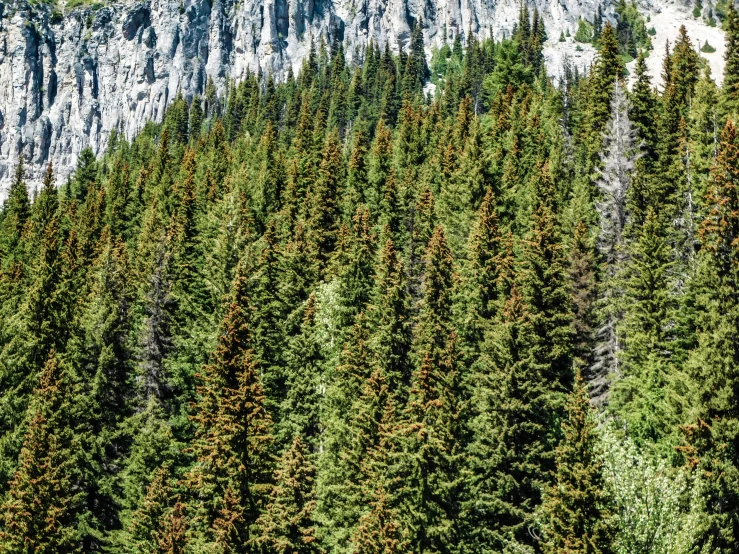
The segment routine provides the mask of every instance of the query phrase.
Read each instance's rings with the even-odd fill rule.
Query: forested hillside
[[[386,45],[372,45],[349,67],[340,44],[316,44],[299,74],[277,84],[269,75],[252,75],[219,96],[211,85],[204,98],[175,99],[161,125],[151,124],[131,142],[114,135],[101,159],[86,150],[71,180],[57,184],[51,165],[42,189],[28,193],[21,159],[0,219],[0,553],[499,553],[678,554],[739,552],[739,134],[739,16],[730,8],[723,23],[729,41],[724,86],[718,89],[685,31],[669,47],[659,92],[652,85],[641,53],[632,91],[625,88],[624,45],[607,22],[599,32],[597,61],[586,76],[570,70],[561,84],[547,79],[541,56],[545,33],[540,16],[523,10],[515,34],[502,42],[457,39],[427,61],[419,25],[407,51],[394,56]]]

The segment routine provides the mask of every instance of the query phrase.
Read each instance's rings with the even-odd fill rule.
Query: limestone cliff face
[[[0,1],[0,199],[4,194],[21,151],[29,161],[29,183],[37,184],[48,161],[53,161],[60,183],[66,179],[82,149],[89,145],[96,153],[105,149],[110,130],[116,128],[130,138],[149,120],[160,120],[168,103],[180,92],[187,98],[203,93],[209,76],[222,91],[228,77],[239,81],[249,69],[270,71],[281,77],[291,65],[296,71],[312,40],[342,38],[349,58],[355,46],[364,46],[370,39],[394,45],[407,42],[414,22],[422,17],[427,47],[440,43],[445,31],[450,38],[461,31],[499,37],[510,30],[517,19],[519,0],[150,0],[108,3],[99,9],[32,6],[25,0]],[[600,0],[527,0],[544,14],[550,36],[567,27],[574,31],[579,15],[592,18]]]

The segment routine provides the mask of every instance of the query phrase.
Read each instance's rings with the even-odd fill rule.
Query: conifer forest
[[[739,14],[730,6],[722,23],[727,39],[726,70],[720,87],[684,27],[669,45],[658,87],[646,71],[647,49],[635,44],[627,24],[595,26],[596,62],[585,72],[566,66],[560,79],[547,77],[541,50],[547,33],[539,13],[523,8],[514,34],[502,40],[457,37],[427,59],[419,24],[405,51],[374,43],[347,62],[341,42],[316,41],[301,70],[280,80],[261,72],[229,85],[223,95],[210,82],[203,97],[174,99],[160,124],[150,123],[132,141],[112,132],[105,154],[85,150],[72,177],[59,183],[50,164],[42,187],[28,187],[22,158],[0,213],[0,552],[7,554],[105,553],[218,554],[739,554]],[[623,61],[638,46],[636,70],[629,76]]]

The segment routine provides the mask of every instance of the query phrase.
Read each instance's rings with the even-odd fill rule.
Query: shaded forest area
[[[21,161],[0,218],[0,553],[238,553],[739,553],[739,137],[733,121],[739,113],[739,17],[731,8],[724,22],[728,45],[725,83],[718,89],[684,29],[669,50],[659,91],[653,87],[640,54],[632,90],[627,92],[617,32],[607,22],[598,36],[598,58],[586,76],[569,70],[555,87],[543,68],[544,27],[538,14],[523,10],[513,38],[499,42],[456,39],[427,65],[419,25],[407,53],[371,45],[349,67],[340,43],[315,47],[298,74],[278,84],[269,76],[251,75],[219,98],[210,82],[204,98],[174,100],[161,125],[149,124],[131,143],[114,133],[102,158],[85,151],[71,180],[56,187],[52,166],[41,189],[29,196]],[[437,87],[434,97],[423,94],[432,70]]]

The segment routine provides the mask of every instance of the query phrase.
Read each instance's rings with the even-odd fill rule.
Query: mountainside
[[[499,38],[512,30],[520,7],[518,0],[363,0],[312,0],[307,2],[283,0],[155,0],[135,3],[93,4],[70,9],[64,6],[35,5],[23,0],[0,5],[0,199],[4,196],[20,150],[29,162],[29,182],[39,184],[47,163],[52,160],[61,180],[66,180],[82,149],[89,145],[97,154],[105,148],[110,131],[116,128],[130,139],[149,120],[159,121],[167,104],[180,92],[187,98],[204,94],[209,78],[218,92],[223,92],[228,78],[239,82],[249,70],[271,72],[282,78],[291,67],[295,71],[310,49],[311,42],[343,40],[349,62],[370,39],[380,44],[388,43],[396,52],[398,43],[407,45],[414,22],[422,19],[427,50],[463,32]],[[542,13],[550,39],[546,54],[550,72],[559,74],[565,53],[580,70],[592,61],[593,49],[587,46],[578,50],[572,39],[560,44],[556,39],[564,29],[574,34],[580,17],[592,20],[600,3],[595,0],[537,0],[528,3]],[[605,17],[613,18],[613,8],[608,1],[603,5]],[[646,11],[660,11],[660,7],[646,6]],[[655,48],[659,55],[663,49],[661,44]],[[724,43],[719,36],[714,45]]]

